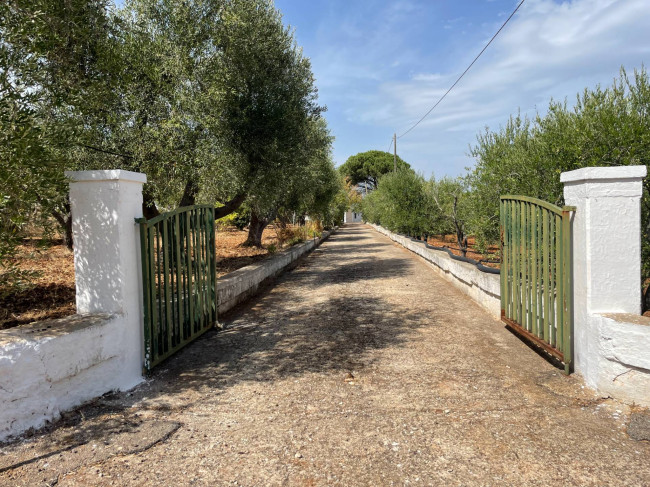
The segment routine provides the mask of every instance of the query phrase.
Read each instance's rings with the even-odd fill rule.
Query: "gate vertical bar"
[[[572,331],[573,309],[572,295],[573,295],[572,283],[571,260],[571,252],[572,246],[570,230],[570,210],[563,208],[562,215],[563,237],[562,245],[563,257],[563,273],[564,291],[563,295],[564,313],[564,318],[563,335],[564,345],[563,350],[565,366],[565,373],[569,375],[572,361]]]
[[[176,261],[176,312],[177,318],[175,324],[175,333],[178,344],[183,341],[182,336],[183,310],[182,287],[182,276],[181,250],[180,227],[180,218],[178,213],[174,215],[174,238]]]
[[[164,274],[163,278],[164,286],[165,325],[165,335],[167,346],[165,352],[172,350],[171,333],[172,320],[171,313],[171,295],[169,282],[170,278],[169,245],[169,220],[163,220],[162,222],[163,230],[163,240],[162,244],[163,254],[163,264]]]
[[[210,226],[209,251],[209,255],[211,256],[210,263],[211,287],[211,323],[216,323],[218,319],[218,310],[217,289],[216,266],[216,254],[215,241],[216,225],[214,215],[214,208],[210,208],[208,217]]]
[[[141,267],[143,286],[143,310],[144,332],[144,358],[143,369],[146,374],[150,369],[151,345],[151,310],[152,306],[151,297],[151,280],[149,274],[150,266],[150,262],[148,240],[148,230],[146,220],[139,219],[140,240],[141,248]]]
[[[557,312],[556,322],[557,330],[557,348],[562,351],[564,351],[564,339],[563,335],[564,331],[564,291],[565,293],[563,274],[564,263],[563,230],[564,232],[562,216],[556,215],[556,235],[557,259],[556,272],[557,294],[556,304]]]
[[[536,335],[538,334],[538,306],[537,297],[539,282],[538,284],[537,263],[537,221],[538,207],[535,205],[531,205],[531,267],[531,279],[532,283],[531,296],[532,303],[531,304],[532,311],[531,326],[531,332]]]
[[[555,232],[555,215],[549,212],[549,223],[550,253],[549,282],[550,283],[549,290],[549,321],[550,325],[549,342],[552,346],[556,346],[555,313],[555,294],[556,290],[555,273],[555,245],[556,241]]]
[[[548,278],[549,272],[549,244],[548,213],[545,209],[543,212],[543,291],[544,307],[543,311],[544,315],[543,337],[544,341],[548,341],[549,333],[549,282]]]
[[[500,301],[501,315],[503,316],[506,311],[506,305],[507,301],[506,297],[507,281],[507,263],[506,240],[505,206],[506,202],[502,199],[500,199],[500,243],[501,259],[500,282]]]
[[[526,327],[526,316],[528,315],[528,311],[526,308],[526,288],[527,284],[526,279],[526,216],[525,205],[523,201],[520,201],[517,206],[519,207],[519,263],[520,261],[519,273],[521,281],[521,286],[519,299],[521,300],[521,312],[519,316],[519,321],[525,329]]]
[[[513,294],[514,308],[513,319],[518,322],[520,314],[520,287],[519,264],[520,253],[519,250],[519,239],[518,216],[517,210],[519,206],[515,203],[512,204],[513,246],[514,263],[513,274]]]
[[[162,326],[164,313],[163,306],[164,301],[163,296],[162,271],[162,262],[163,262],[161,250],[161,223],[159,223],[154,226],[155,230],[156,254],[157,285],[156,294],[158,313],[158,319],[154,326],[156,326],[154,330],[156,341],[156,354],[160,355],[164,353],[164,346],[162,338]]]

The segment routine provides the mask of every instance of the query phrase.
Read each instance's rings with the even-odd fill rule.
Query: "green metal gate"
[[[140,226],[144,311],[144,369],[147,373],[155,366],[212,327],[217,322],[217,311],[214,207],[207,205],[197,205],[177,209],[148,220],[141,218],[135,220]]]
[[[528,196],[501,196],[500,210],[501,224],[501,319],[514,331],[532,342],[563,363],[567,375],[570,371],[572,350],[572,316],[571,233],[570,214],[576,208],[567,206],[561,208],[544,201]]]

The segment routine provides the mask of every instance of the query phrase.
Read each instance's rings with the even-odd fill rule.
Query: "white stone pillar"
[[[142,187],[146,180],[146,175],[122,170],[101,170],[97,171],[70,171],[65,174],[70,178],[70,197],[74,250],[77,314],[105,313],[122,315],[123,329],[118,338],[121,343],[124,372],[128,376],[123,383],[137,383],[141,377],[142,365],[143,335],[141,318],[142,298],[139,228],[134,219],[142,216]]]
[[[639,315],[641,310],[641,294],[640,271],[641,260],[640,201],[642,194],[642,182],[646,174],[646,166],[621,166],[584,168],[560,174],[564,186],[565,204],[577,207],[573,222],[573,285],[574,307],[574,348],[575,370],[582,373],[590,385],[594,385],[598,372],[595,357],[599,356],[600,342],[596,322],[592,317],[600,313],[633,313]]]

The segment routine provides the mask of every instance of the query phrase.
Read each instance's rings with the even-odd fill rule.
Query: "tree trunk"
[[[466,237],[465,237],[463,229],[456,223],[455,223],[457,243],[458,243],[459,249],[462,253],[462,257],[466,257],[467,253],[467,248],[468,242]]]
[[[236,211],[244,202],[246,198],[246,193],[241,193],[229,201],[219,208],[215,208],[215,219],[219,219],[232,213]]]
[[[179,207],[190,206],[195,205],[196,200],[196,196],[198,192],[198,187],[194,179],[189,179],[186,183],[182,197],[179,203]]]
[[[142,206],[143,212],[143,216],[147,219],[151,219],[159,215],[160,213],[150,193],[145,189],[143,192],[143,202]]]
[[[65,225],[64,242],[66,246],[69,250],[73,250],[73,244],[72,221],[72,215],[68,214],[65,219]]]
[[[270,219],[264,218],[260,218],[255,212],[251,212],[251,220],[249,226],[249,231],[247,239],[242,245],[245,246],[253,246],[258,248],[262,248],[262,236],[263,232],[266,227],[270,223]]]
[[[66,246],[69,250],[73,249],[72,219],[69,201],[63,205],[62,211],[52,210],[51,213],[52,215],[59,224],[63,233],[63,239]]]

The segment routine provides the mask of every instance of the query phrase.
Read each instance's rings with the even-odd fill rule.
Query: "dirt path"
[[[628,410],[608,400],[594,398],[575,376],[565,377],[483,312],[478,306],[440,278],[421,260],[364,225],[349,225],[342,229],[267,292],[223,319],[227,330],[208,335],[161,366],[152,379],[131,393],[108,396],[71,414],[45,434],[2,448],[0,455],[0,485],[110,485],[373,486],[396,485],[493,486],[513,485],[650,486],[650,443],[631,440],[624,431]]]

